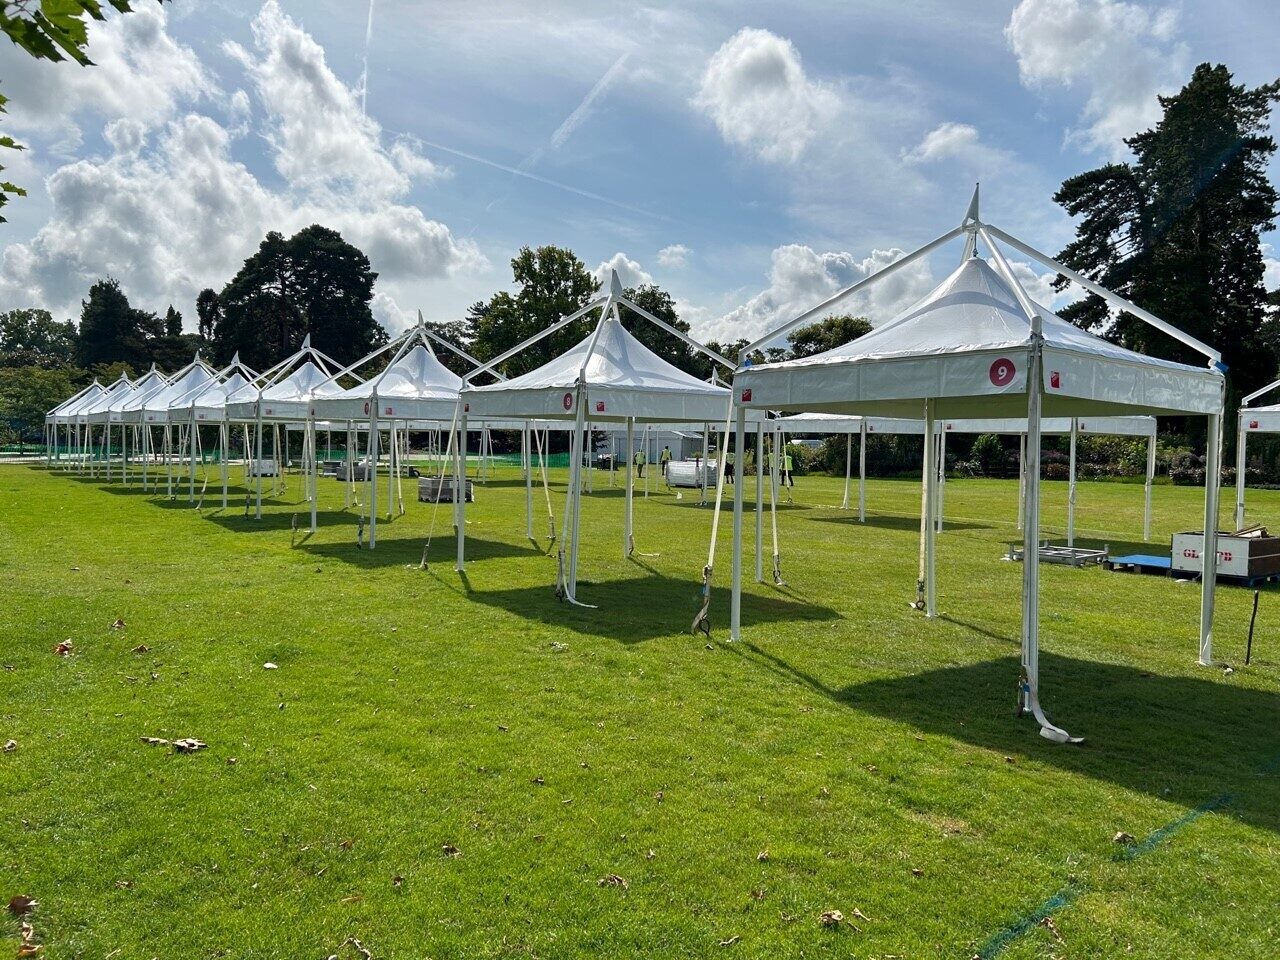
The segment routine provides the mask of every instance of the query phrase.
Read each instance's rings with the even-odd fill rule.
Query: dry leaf
[[[870,922],[870,918],[863,913],[859,908],[855,908],[853,912],[854,917],[861,920],[865,922]]]
[[[134,647],[130,652],[137,654],[144,654],[150,652],[150,648],[144,644]]]
[[[35,930],[33,926],[30,922],[23,920],[20,924],[19,930],[22,943],[30,943],[34,941],[35,937]]]
[[[278,669],[278,665],[272,662],[265,662],[263,665],[263,669],[270,670],[274,670]]]
[[[30,943],[24,943],[19,946],[17,953],[17,957],[22,958],[36,956],[43,949],[42,945]]]
[[[55,646],[54,651],[58,656],[68,656],[72,654],[73,650],[73,642],[69,639],[59,643]]]
[[[650,847],[645,856],[647,860],[651,861],[656,858],[656,851]]]
[[[921,877],[924,875],[924,871],[919,868],[911,868],[911,874],[915,877]]]
[[[541,776],[537,776],[531,779],[531,783],[538,785],[544,785],[546,780]]]
[[[398,889],[403,886],[404,880],[404,876],[397,875],[392,878],[393,887]]]
[[[498,723],[497,727],[498,731],[507,732],[509,728],[506,726]]]
[[[727,939],[719,941],[718,944],[721,947],[726,947],[734,945],[740,941],[740,936],[735,935]]]
[[[763,901],[765,897],[765,890],[762,888],[756,888],[751,891],[750,895],[753,900],[758,901]]]
[[[15,916],[22,916],[33,911],[38,905],[38,901],[26,894],[13,896],[8,903],[8,909],[11,914]]]
[[[1015,763],[1015,758],[1011,756],[1005,756],[1004,759],[1005,762],[1010,764]]]
[[[168,745],[172,742],[163,738],[144,736],[140,738],[141,742],[150,745]]]
[[[604,887],[606,886],[615,887],[619,887],[625,890],[629,889],[629,883],[622,876],[615,874],[608,874],[598,880],[598,886]]]
[[[794,915],[792,915],[782,912],[780,915],[780,919],[784,922],[788,923],[793,922],[797,919]]]
[[[238,759],[235,757],[228,757],[225,763],[229,766],[233,766],[238,763]]]
[[[339,845],[341,849],[348,850],[352,849],[354,843],[354,839],[346,839],[341,841]]]
[[[830,927],[835,927],[844,921],[843,914],[838,910],[826,910],[821,913],[819,918],[821,923],[825,926]]]
[[[770,857],[769,851],[765,849],[759,852],[756,857],[757,861],[762,862],[768,861]]]
[[[173,746],[175,751],[181,753],[192,753],[207,748],[207,744],[199,739],[193,738],[184,738],[173,741]]]
[[[115,881],[115,887],[122,889],[128,889],[133,887],[133,881],[125,879]]]
[[[461,855],[461,850],[451,843],[444,843],[441,848],[443,854],[448,857],[457,857]]]
[[[111,629],[116,630],[122,630],[126,627],[125,621],[121,618],[117,618],[110,626]]]
[[[16,740],[10,739],[5,742],[3,749],[4,752],[13,752],[18,748],[18,744]]]
[[[657,802],[661,802],[664,798],[664,792],[660,790],[654,794],[654,798]]]
[[[1113,843],[1120,844],[1129,844],[1134,842],[1134,837],[1130,834],[1121,830],[1113,836]]]
[[[341,903],[348,904],[362,902],[363,898],[362,895],[357,894],[346,897],[341,900]]]

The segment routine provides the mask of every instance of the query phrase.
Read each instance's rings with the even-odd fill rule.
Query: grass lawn
[[[838,509],[841,479],[799,478],[795,505],[779,512],[786,588],[752,584],[744,602],[744,642],[727,642],[728,519],[717,569],[713,643],[690,635],[712,512],[664,494],[637,501],[637,550],[661,555],[622,560],[622,494],[600,474],[584,505],[580,598],[600,609],[569,608],[554,599],[555,560],[524,538],[524,486],[512,470],[481,488],[470,515],[467,576],[453,572],[451,517],[440,508],[427,572],[418,567],[433,508],[420,503],[380,530],[377,551],[358,551],[339,483],[321,480],[320,532],[307,538],[297,477],[261,522],[243,518],[243,491],[225,514],[116,485],[15,465],[0,467],[1,737],[18,745],[0,756],[0,894],[36,897],[32,922],[46,958],[358,958],[353,936],[376,958],[565,957],[1276,957],[1280,928],[1280,593],[1263,590],[1252,666],[1242,665],[1252,590],[1220,589],[1215,652],[1234,672],[1196,666],[1199,587],[1161,578],[1044,567],[1042,691],[1049,716],[1088,743],[1054,746],[1014,717],[1021,566],[999,560],[1016,520],[1016,481],[951,481],[938,563],[941,621],[911,611],[917,563],[918,485],[870,482],[868,523]],[[1141,486],[1082,482],[1077,517],[1082,534],[1118,547],[1141,539]],[[1157,487],[1154,541],[1200,525],[1200,490]],[[1046,532],[1063,529],[1065,483],[1044,484]],[[1280,525],[1280,493],[1253,492],[1249,519]],[[139,738],[200,737],[209,749],[183,756]],[[0,949],[18,951],[19,920],[2,915]],[[840,910],[844,924],[823,927],[824,910]]]

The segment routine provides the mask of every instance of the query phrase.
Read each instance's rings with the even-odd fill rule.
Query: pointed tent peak
[[[968,226],[979,222],[980,188],[980,183],[975,183],[975,188],[962,225]]]
[[[199,348],[194,352],[193,363],[197,363],[197,364],[201,362],[201,357]]]
[[[240,365],[240,356],[238,350],[233,354],[230,365],[235,366]]]
[[[621,298],[624,290],[616,269],[611,269],[610,284],[610,295],[615,298]]]
[[[301,345],[300,350],[307,350],[311,349],[311,340],[310,333],[307,333],[304,337],[304,339]]]
[[[420,307],[417,311],[417,329],[421,330],[425,330],[426,324]]]

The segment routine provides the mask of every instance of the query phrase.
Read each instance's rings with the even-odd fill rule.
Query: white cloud
[[[116,276],[140,306],[159,310],[172,301],[184,312],[200,288],[228,281],[269,229],[289,234],[314,222],[330,226],[367,253],[378,276],[379,310],[391,317],[388,288],[485,268],[487,263],[473,242],[457,239],[446,225],[427,218],[419,208],[399,202],[415,177],[435,175],[436,170],[405,141],[384,148],[377,124],[359,117],[353,94],[326,66],[322,50],[269,0],[254,23],[255,52],[240,50],[236,56],[254,82],[260,121],[253,130],[274,146],[284,185],[266,185],[234,156],[237,135],[255,116],[249,95],[239,91],[232,99],[233,130],[208,116],[189,111],[152,129],[131,112],[109,119],[103,132],[111,152],[105,157],[84,158],[56,169],[45,182],[53,213],[29,242],[9,244],[0,256],[0,302],[38,303],[71,315],[90,282],[104,275]],[[100,69],[114,70],[109,54],[90,44]],[[311,149],[333,165],[329,170],[305,154]],[[154,41],[154,50],[176,50],[171,42]]]
[[[980,146],[979,132],[973,125],[954,122],[945,122],[927,133],[920,143],[912,149],[903,153],[903,159],[912,163],[923,163],[970,154]]]
[[[798,53],[790,41],[765,30],[744,28],[723,44],[708,61],[694,105],[711,117],[726,142],[752,150],[766,161],[789,163],[798,161],[822,126],[837,113],[839,99],[833,88],[807,78]]]
[[[1189,57],[1188,46],[1177,39],[1177,12],[1171,7],[1146,6],[1121,0],[1020,0],[1005,30],[1006,39],[1017,58],[1022,82],[1033,90],[1055,85],[1083,89],[1088,97],[1081,116],[1081,127],[1069,133],[1071,138],[1114,158],[1121,158],[1128,152],[1122,141],[1150,126],[1161,114],[1156,94],[1171,92],[1184,80]]]
[[[682,244],[673,244],[659,250],[657,257],[659,265],[671,269],[684,268],[687,264],[688,257],[691,252],[689,248]]]
[[[1280,259],[1274,256],[1275,251],[1271,244],[1263,243],[1261,249],[1263,256],[1263,281],[1265,288],[1269,291],[1280,291]]]
[[[272,0],[267,0],[253,21],[254,53],[231,41],[222,48],[245,68],[271,121],[268,134],[278,172],[294,187],[352,189],[371,198],[399,197],[407,192],[414,178],[431,178],[440,172],[407,141],[398,141],[389,152],[380,145],[381,127],[362,112],[357,92],[343,84],[327,66],[324,50]]]
[[[768,287],[726,314],[698,325],[699,335],[725,343],[741,339],[753,340],[810,309],[842,289],[890,264],[905,254],[901,249],[875,250],[862,259],[846,252],[818,253],[807,245],[791,244],[776,248],[772,253]],[[833,307],[829,315],[848,313],[867,316],[875,325],[886,321],[929,291],[935,285],[927,260],[920,260],[876,284],[866,293],[847,298]]]
[[[610,278],[611,271],[616,271],[624,288],[634,288],[655,282],[653,276],[649,273],[636,261],[631,259],[624,253],[618,252],[611,258],[600,263],[594,272],[594,276],[601,285],[607,288]]]
[[[126,118],[150,128],[176,115],[180,104],[217,95],[217,85],[191,48],[177,42],[167,32],[167,9],[156,3],[138,4],[129,16],[110,15],[105,22],[90,23],[88,52],[95,65],[90,67],[32,59],[13,44],[0,45],[0,72],[13,99],[9,106],[12,127],[22,132],[37,132],[58,137],[71,145],[80,141],[79,118]]]

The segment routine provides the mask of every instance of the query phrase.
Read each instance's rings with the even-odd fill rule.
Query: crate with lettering
[[[1280,578],[1280,537],[1272,537],[1264,527],[1253,527],[1229,533],[1219,533],[1218,541],[1217,576],[1255,583]],[[1173,575],[1182,574],[1201,575],[1202,569],[1203,531],[1178,532],[1172,536],[1171,567]]]

